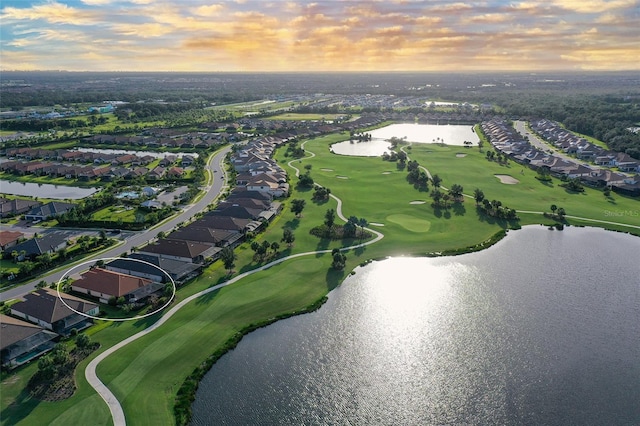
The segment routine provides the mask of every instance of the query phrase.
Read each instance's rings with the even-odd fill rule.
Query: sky
[[[257,72],[404,71],[474,72],[479,71],[577,71],[640,70],[640,0],[457,1],[371,0],[293,1],[247,0],[225,1],[195,0],[1,0],[0,5],[0,70]]]

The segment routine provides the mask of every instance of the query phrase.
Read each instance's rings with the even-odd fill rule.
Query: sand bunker
[[[457,158],[461,158],[466,157],[467,154],[463,153],[457,153],[456,156]]]
[[[427,202],[420,200],[414,200],[416,201],[412,201],[408,204],[415,205],[424,204]]]
[[[350,179],[346,176],[336,176],[336,178],[341,179]]]
[[[322,171],[329,172],[333,171],[333,169],[327,168],[321,168],[320,170]]]
[[[381,173],[384,175],[388,175],[392,173],[393,172],[387,171]]]
[[[515,184],[519,183],[519,180],[516,179],[509,175],[494,175],[495,177],[499,179],[501,183],[506,184]]]

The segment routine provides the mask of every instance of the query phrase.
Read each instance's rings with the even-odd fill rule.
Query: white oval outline
[[[94,259],[83,262],[73,267],[63,274],[58,281],[56,288],[58,299],[70,310],[78,314],[92,319],[118,322],[122,322],[146,318],[159,312],[170,305],[175,297],[177,288],[174,280],[165,270],[154,264],[138,259],[115,257]],[[75,310],[66,303],[61,296],[60,289],[62,282],[70,272],[75,269],[90,263],[95,263],[101,260],[117,260],[122,259],[143,263],[155,267],[163,273],[170,279],[173,289],[173,293],[167,302],[167,303],[154,311],[146,314],[128,318],[108,318],[94,316]]]

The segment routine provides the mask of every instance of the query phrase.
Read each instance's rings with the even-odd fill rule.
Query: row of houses
[[[600,166],[612,167],[616,167],[623,172],[640,172],[640,162],[626,153],[611,151],[596,145],[581,137],[561,127],[559,123],[545,119],[538,119],[530,122],[531,127],[536,133],[559,149],[568,154],[575,155],[577,159],[588,161]]]
[[[181,283],[199,274],[207,263],[217,259],[222,248],[238,246],[248,233],[258,231],[275,218],[281,209],[281,203],[275,199],[289,194],[286,172],[271,157],[277,146],[287,142],[296,135],[263,137],[251,141],[233,155],[231,162],[236,171],[236,185],[229,195],[212,210],[190,223],[124,257],[112,260],[99,267],[95,265],[70,284],[72,294],[61,294],[69,308],[60,302],[55,291],[42,289],[28,295],[11,307],[11,316],[2,315],[1,342],[2,366],[11,368],[27,362],[51,349],[59,335],[65,335],[90,325],[91,319],[76,312],[94,316],[99,313],[99,303],[107,303],[114,298],[135,304],[163,291],[168,282]],[[44,237],[35,238],[41,249],[56,250],[55,233],[46,234],[51,241],[44,241]]]
[[[0,319],[0,356],[3,368],[15,368],[51,350],[61,336],[67,336],[74,332],[80,331],[92,325],[94,317],[99,315],[100,307],[99,303],[109,303],[111,298],[123,300],[126,304],[140,304],[153,295],[161,293],[165,285],[162,281],[143,278],[102,268],[92,267],[71,283],[71,290],[74,294],[59,292],[52,289],[42,288],[26,295],[10,307],[10,315],[2,315]],[[78,296],[85,294],[88,298]]]
[[[54,201],[44,204],[38,201],[25,199],[8,199],[0,196],[0,204],[1,218],[10,217],[24,214],[25,220],[32,221],[41,221],[61,215],[67,212],[77,205],[70,203]]]
[[[88,136],[82,139],[83,142],[93,145],[104,145],[135,146],[146,147],[151,149],[160,148],[201,149],[208,149],[226,141],[225,135],[217,133],[210,133],[202,132],[185,134],[184,132],[176,131],[170,131],[166,133],[156,132],[149,130],[138,136],[126,136],[102,134]]]
[[[496,150],[508,156],[519,163],[527,165],[534,169],[545,168],[552,174],[558,177],[576,178],[587,185],[600,188],[609,187],[616,191],[635,196],[640,194],[640,175],[629,175],[577,161],[568,160],[544,151],[534,146],[514,129],[508,122],[500,118],[495,118],[481,124],[482,130]]]
[[[184,177],[186,172],[184,168],[176,166],[170,167],[157,166],[152,169],[142,166],[134,166],[129,163],[129,167],[114,165],[101,166],[77,165],[71,165],[45,161],[17,161],[0,162],[0,171],[22,176],[26,175],[43,176],[48,176],[53,178],[62,177],[69,179],[77,179],[81,181],[99,180],[106,181],[115,181],[120,179],[131,180],[138,178],[143,178],[152,180],[165,179],[178,179]]]

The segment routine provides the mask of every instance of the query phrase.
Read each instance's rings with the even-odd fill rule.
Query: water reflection
[[[361,267],[330,295],[329,301],[315,313],[285,320],[248,335],[235,350],[222,357],[201,383],[194,405],[194,424],[616,424],[634,424],[640,417],[640,330],[637,323],[640,316],[640,265],[628,261],[628,253],[637,253],[640,243],[637,237],[591,229],[568,229],[562,232],[527,226],[486,251],[450,258],[393,258]],[[593,241],[598,241],[599,250],[593,250]]]
[[[39,183],[21,182],[0,180],[0,192],[5,194],[53,199],[81,199],[90,196],[99,190],[96,188],[86,188]]]

